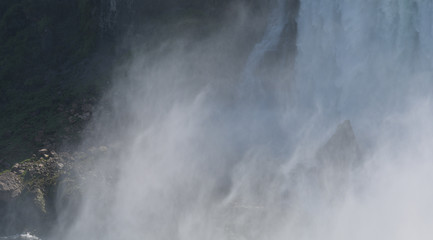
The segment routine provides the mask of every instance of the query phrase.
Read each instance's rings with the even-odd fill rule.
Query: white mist
[[[433,43],[432,15],[433,5],[427,1],[406,0],[367,1],[323,0],[301,0],[298,17],[297,52],[294,72],[282,79],[278,74],[257,77],[256,68],[266,66],[266,54],[275,49],[284,36],[283,31],[288,17],[284,13],[285,2],[277,0],[269,16],[262,21],[269,21],[263,39],[256,44],[244,65],[240,64],[233,38],[239,38],[250,16],[246,14],[230,28],[214,34],[212,38],[191,43],[189,39],[181,38],[168,42],[159,49],[135,56],[125,76],[121,77],[107,97],[112,98],[113,114],[101,116],[94,124],[99,130],[99,141],[115,144],[118,155],[99,159],[96,169],[101,172],[99,176],[87,181],[83,202],[77,217],[71,225],[60,224],[52,239],[155,239],[159,240],[248,239],[430,239],[433,234],[433,191],[433,147],[433,112],[431,98]],[[321,151],[340,124],[349,119],[362,154],[357,163],[346,164],[343,159],[322,161]],[[341,156],[349,144],[343,142],[332,148],[330,156]],[[278,91],[281,81],[287,81],[289,97],[283,98]]]

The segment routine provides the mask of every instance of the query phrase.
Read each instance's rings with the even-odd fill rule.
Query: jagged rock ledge
[[[94,147],[85,152],[63,153],[57,153],[53,150],[43,149],[40,150],[30,158],[16,164],[11,168],[0,173],[0,227],[0,235],[7,235],[30,231],[41,235],[48,231],[56,220],[58,216],[58,204],[77,204],[80,199],[83,181],[86,174],[91,174],[95,157],[110,153],[109,149],[105,146],[96,148]]]

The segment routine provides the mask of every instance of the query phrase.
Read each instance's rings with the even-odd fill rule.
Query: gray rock
[[[20,195],[23,189],[23,185],[20,177],[15,174],[11,172],[6,172],[0,175],[0,200],[7,201],[9,201]]]
[[[346,169],[350,167],[359,163],[361,156],[358,144],[350,122],[351,121],[347,120],[340,124],[339,124],[335,132],[331,137],[318,151],[316,155],[322,165],[332,165],[332,166]]]
[[[330,138],[316,153],[317,165],[317,169],[315,172],[320,188],[330,195],[336,197],[343,193],[351,181],[358,166],[360,166],[362,158],[360,149],[351,125],[349,120],[347,120],[340,124],[339,124],[334,134]]]
[[[38,152],[41,154],[47,154],[49,151],[46,149],[40,149]]]

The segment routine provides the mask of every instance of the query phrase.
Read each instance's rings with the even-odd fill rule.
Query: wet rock
[[[64,166],[64,164],[62,163],[57,163],[57,165],[58,169],[62,169]]]
[[[53,155],[52,151],[50,151],[47,149],[40,149],[38,152],[38,153],[37,157],[44,158],[42,159],[47,159],[53,156]]]
[[[34,196],[35,194],[34,201],[35,205],[37,206],[39,210],[45,214],[47,213],[46,206],[46,197],[44,193],[40,188],[37,188],[33,190]]]
[[[76,122],[77,120],[77,118],[73,116],[70,116],[68,119],[69,123],[72,124]]]
[[[327,165],[331,165],[346,169],[350,168],[352,165],[357,164],[360,160],[361,156],[359,147],[354,133],[351,124],[349,120],[347,120],[340,124],[339,124],[335,132],[327,142],[321,147],[317,153],[317,157],[322,164]]]
[[[39,204],[36,205],[42,212],[46,212],[45,203],[46,193],[54,186],[60,175],[62,169],[66,168],[64,161],[55,151],[46,149],[40,149],[37,154],[32,158],[16,164],[12,167],[10,171],[0,175],[0,198],[5,201],[10,201],[11,198],[18,197],[23,193],[30,193],[34,196],[34,202]]]
[[[84,104],[81,106],[81,110],[84,112],[92,112],[93,110],[93,106],[90,104]]]
[[[19,170],[20,166],[20,165],[21,164],[17,163],[13,165],[11,169],[12,172],[17,172]]]
[[[21,178],[14,173],[12,172],[6,172],[0,175],[0,200],[7,201],[11,201],[15,198],[20,195],[22,191],[24,186],[23,185]]]
[[[334,198],[342,194],[351,181],[356,169],[360,165],[362,158],[360,149],[351,125],[349,120],[347,120],[340,124],[339,124],[334,134],[330,138],[316,153],[317,165],[315,172],[315,176],[321,189],[326,193],[329,198]]]
[[[21,226],[25,229],[40,229],[50,225],[57,217],[57,208],[62,206],[67,207],[78,207],[81,200],[81,192],[85,185],[82,179],[86,179],[97,180],[100,176],[96,175],[96,171],[88,171],[96,167],[92,165],[92,159],[101,154],[110,150],[108,147],[93,147],[94,153],[90,151],[86,152],[62,153],[58,154],[49,148],[41,149],[30,158],[16,164],[9,170],[0,174],[0,233],[3,225],[9,222],[11,218],[19,220],[15,224]],[[10,209],[15,209],[12,217],[6,214]],[[26,222],[19,221],[26,218]]]
[[[45,154],[49,152],[47,149],[41,149],[37,151],[41,154]]]

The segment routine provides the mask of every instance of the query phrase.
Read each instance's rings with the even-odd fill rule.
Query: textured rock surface
[[[33,198],[35,205],[41,212],[46,213],[46,198],[51,188],[55,187],[57,181],[65,164],[62,158],[60,158],[58,154],[53,151],[50,151],[46,149],[42,149],[38,151],[38,155],[34,155],[32,158],[16,164],[12,167],[10,171],[7,171],[0,175],[0,200],[7,202],[9,202],[13,200],[24,196]]]
[[[0,175],[0,200],[5,201],[10,201],[19,195],[20,195],[23,189],[23,185],[22,180],[19,176],[14,173],[10,172],[6,172]]]
[[[37,231],[47,228],[54,220],[56,215],[55,204],[55,197],[57,189],[57,185],[60,178],[68,170],[71,165],[65,162],[56,152],[45,149],[41,149],[29,159],[15,164],[11,169],[0,174],[0,227],[0,235],[26,231]]]
[[[81,192],[83,189],[86,181],[98,181],[99,178],[97,166],[94,165],[97,157],[116,154],[112,147],[103,146],[89,148],[88,151],[68,153],[58,153],[49,149],[41,149],[29,159],[23,161],[15,164],[11,169],[0,173],[0,235],[14,234],[18,232],[24,232],[29,231],[37,233],[48,232],[58,217],[58,209],[71,208],[78,206],[81,200]],[[74,216],[66,216],[72,218]]]

